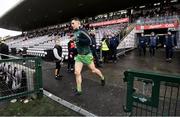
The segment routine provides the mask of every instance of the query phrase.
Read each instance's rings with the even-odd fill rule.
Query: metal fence
[[[124,108],[126,112],[130,113],[130,115],[134,116],[180,116],[180,76],[169,75],[165,75],[157,73],[140,71],[134,70],[129,70],[124,72],[125,77],[124,80],[127,84],[127,87],[126,104]]]
[[[37,96],[41,97],[43,93],[42,84],[42,74],[41,63],[41,59],[36,57],[32,58],[19,58],[8,56],[8,58],[6,59],[1,59],[0,62],[0,101],[5,100],[17,98],[37,97]]]

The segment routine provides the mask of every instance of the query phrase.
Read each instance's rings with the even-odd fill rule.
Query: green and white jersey
[[[92,42],[91,43],[91,38],[87,32],[81,29],[77,29],[77,31],[76,29],[74,33],[75,39],[75,43],[77,50],[78,54],[82,55],[86,55],[90,53],[91,53],[90,45]]]

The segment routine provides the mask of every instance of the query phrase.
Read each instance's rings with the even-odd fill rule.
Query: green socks
[[[101,81],[102,80],[106,79],[103,77],[105,76],[101,77]]]
[[[82,92],[82,89],[80,84],[77,84],[77,90],[78,92]]]

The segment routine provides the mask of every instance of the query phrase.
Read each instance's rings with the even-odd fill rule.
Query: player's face
[[[151,33],[152,36],[155,36],[155,33]]]
[[[55,40],[55,43],[58,45],[60,45],[60,40],[56,39],[58,40]]]
[[[72,20],[71,25],[73,29],[78,29],[80,26],[80,22],[78,21]]]

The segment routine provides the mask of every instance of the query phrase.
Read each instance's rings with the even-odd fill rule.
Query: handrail
[[[21,57],[18,57],[10,55],[0,53],[0,56],[2,56],[2,55],[7,57],[15,59],[19,59]]]
[[[133,23],[131,24],[123,30],[121,32],[120,33],[123,31],[123,32],[126,31],[130,26],[130,28],[123,37],[124,38],[120,39],[120,42],[122,42],[127,36],[134,28],[136,25],[137,24]]]

